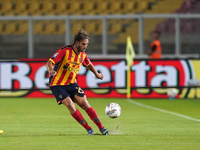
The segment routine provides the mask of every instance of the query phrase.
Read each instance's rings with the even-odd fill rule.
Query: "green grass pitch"
[[[144,150],[200,150],[200,122],[178,116],[139,106],[136,105],[125,99],[108,99],[104,98],[100,99],[87,99],[96,110],[104,126],[112,131],[110,136],[102,136],[93,122],[89,118],[84,111],[81,110],[82,114],[95,131],[95,135],[91,136],[88,136],[86,131],[72,118],[65,106],[58,106],[55,99],[46,99],[8,98],[0,98],[0,129],[5,131],[0,136],[0,150],[64,150]],[[134,101],[150,106],[187,116],[200,120],[200,100],[162,100],[142,99],[144,100],[135,99]],[[106,105],[111,102],[116,102],[121,106],[122,110],[121,116],[116,119],[111,119],[106,116],[104,111]]]

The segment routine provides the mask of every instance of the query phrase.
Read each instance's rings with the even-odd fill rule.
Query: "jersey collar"
[[[78,53],[74,50],[73,45],[71,45],[72,49],[75,53],[77,55],[81,54],[79,53]]]

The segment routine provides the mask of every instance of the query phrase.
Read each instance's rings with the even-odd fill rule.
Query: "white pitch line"
[[[173,112],[158,108],[143,104],[140,103],[133,100],[126,100],[129,102],[135,105],[146,108],[158,111],[169,114],[184,118],[190,120],[198,122],[200,122],[200,119],[197,119],[187,116]]]

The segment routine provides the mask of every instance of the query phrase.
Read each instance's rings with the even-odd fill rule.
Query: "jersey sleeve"
[[[90,62],[91,64],[89,57],[88,59],[87,54],[83,62],[83,65],[87,66],[86,67],[90,65]]]
[[[66,50],[58,50],[49,60],[53,62],[55,64],[57,64],[64,56],[66,52]]]

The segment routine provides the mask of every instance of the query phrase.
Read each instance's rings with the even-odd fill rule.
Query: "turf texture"
[[[0,98],[0,129],[5,131],[0,136],[0,150],[13,150],[17,149],[22,150],[98,150],[200,150],[200,122],[191,120],[174,115],[135,105],[136,104],[130,102],[134,100],[119,99],[88,99],[89,103],[95,108],[104,126],[111,130],[111,135],[106,136],[102,136],[93,122],[89,118],[84,111],[79,108],[85,118],[95,131],[95,135],[91,136],[88,136],[86,131],[72,118],[65,106],[58,106],[55,99],[38,99],[16,98]],[[184,100],[170,100],[134,99],[135,102],[138,102],[146,106],[150,106],[187,116],[200,120],[200,100],[194,100],[190,99]],[[122,110],[121,117],[112,120],[105,115],[105,106],[112,102],[116,102],[121,106]]]

